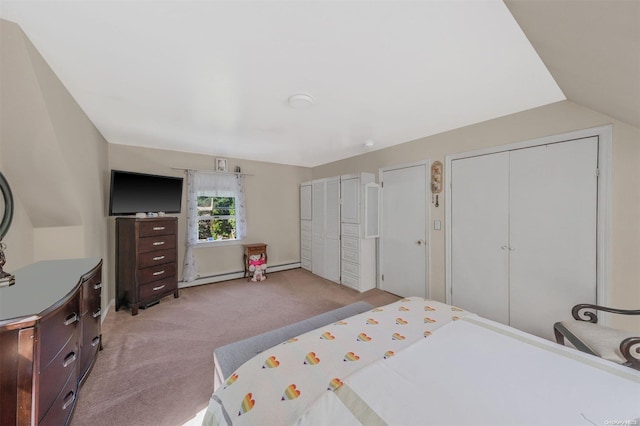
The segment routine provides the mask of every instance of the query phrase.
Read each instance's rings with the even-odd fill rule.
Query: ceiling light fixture
[[[288,100],[290,106],[295,109],[304,109],[309,107],[313,105],[314,101],[312,97],[308,95],[304,94],[296,94],[289,97]]]

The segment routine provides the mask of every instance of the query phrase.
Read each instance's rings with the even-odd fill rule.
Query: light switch
[[[434,230],[441,230],[441,221],[439,220],[434,220]]]

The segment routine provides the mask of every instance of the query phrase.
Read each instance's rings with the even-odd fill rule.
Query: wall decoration
[[[443,167],[441,161],[434,161],[431,166],[431,180],[432,202],[435,206],[435,207],[439,207],[439,194],[442,190],[442,175]]]
[[[6,248],[6,244],[2,240],[7,233],[11,224],[13,215],[13,199],[10,187],[4,176],[0,172],[0,190],[2,193],[3,205],[2,203],[3,212],[0,224],[0,286],[9,286],[15,284],[15,276],[3,270],[6,260],[4,251]]]
[[[431,167],[431,189],[432,193],[439,194],[442,190],[442,176],[443,166],[440,161],[435,161]]]
[[[216,171],[219,172],[227,172],[228,164],[228,160],[224,158],[216,158]]]

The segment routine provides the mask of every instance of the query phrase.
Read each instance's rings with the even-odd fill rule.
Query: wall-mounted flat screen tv
[[[109,216],[126,215],[133,215],[137,213],[161,212],[170,213],[180,213],[182,196],[183,178],[139,173],[116,170],[112,170],[111,177]]]

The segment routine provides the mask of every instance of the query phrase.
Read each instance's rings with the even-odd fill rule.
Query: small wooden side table
[[[247,277],[249,274],[249,256],[259,254],[264,255],[265,264],[268,264],[267,251],[267,244],[263,243],[256,243],[252,244],[244,244],[244,257],[243,255],[244,262],[244,277]]]

